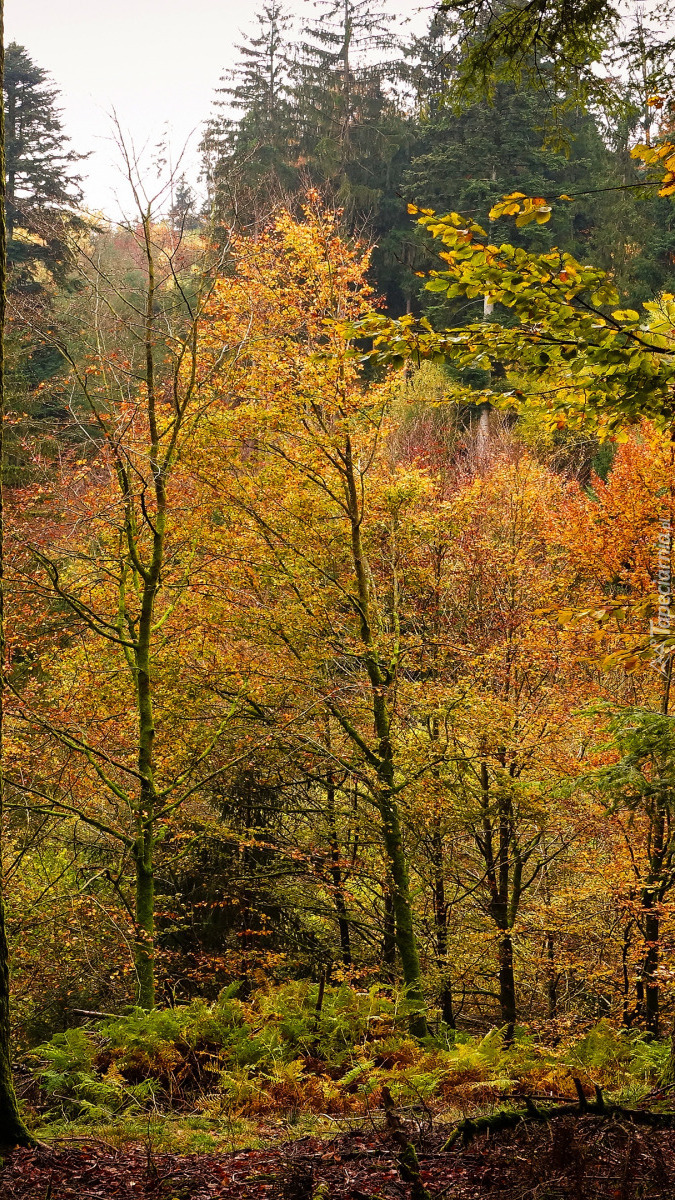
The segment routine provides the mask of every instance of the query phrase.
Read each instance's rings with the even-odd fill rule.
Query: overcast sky
[[[207,114],[222,71],[233,62],[240,31],[250,25],[258,0],[62,0],[6,0],[6,38],[23,44],[36,63],[48,70],[62,93],[63,122],[77,152],[93,151],[83,168],[88,206],[114,214],[114,194],[124,192],[111,143],[109,112],[114,107],[124,128],[132,133],[137,144],[155,145],[161,138],[164,124],[168,121],[175,154],[192,132],[194,177],[199,126]],[[289,7],[300,10],[303,0],[293,0]]]

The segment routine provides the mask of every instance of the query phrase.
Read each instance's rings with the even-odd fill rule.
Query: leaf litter
[[[0,1173],[0,1199],[7,1200],[108,1200],[137,1197],[147,1200],[354,1200],[415,1200],[415,1193],[399,1174],[396,1145],[386,1131],[363,1129],[328,1140],[310,1137],[269,1149],[242,1150],[230,1153],[182,1155],[159,1153],[139,1144],[116,1149],[100,1142],[75,1147],[41,1146],[35,1150],[17,1150],[8,1156]],[[414,1136],[420,1167],[420,1183],[432,1200],[614,1200],[663,1200],[675,1196],[675,1130],[635,1129],[626,1123],[589,1117],[563,1119],[547,1125],[523,1125],[511,1131],[484,1135],[466,1146],[443,1150],[448,1128]]]

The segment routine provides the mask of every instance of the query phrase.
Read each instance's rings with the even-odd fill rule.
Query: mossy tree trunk
[[[421,1037],[428,1033],[419,951],[415,931],[408,870],[400,816],[390,710],[391,698],[394,693],[400,650],[396,640],[387,662],[382,658],[376,634],[376,615],[373,609],[369,571],[362,539],[361,489],[353,459],[351,440],[347,437],[342,459],[346,509],[350,521],[351,552],[355,589],[353,600],[358,622],[364,665],[369,682],[374,731],[377,743],[375,750],[370,749],[342,714],[336,714],[347,731],[360,743],[377,781],[373,791],[373,798],[380,817],[383,843],[391,880],[396,944],[400,959],[404,984],[411,1009],[410,1028],[414,1036]],[[396,554],[394,550],[393,561],[393,622],[398,634],[398,590],[396,578]]]

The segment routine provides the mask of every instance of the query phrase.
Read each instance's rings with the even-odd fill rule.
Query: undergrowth
[[[552,1046],[522,1030],[508,1046],[502,1030],[494,1029],[481,1039],[447,1029],[421,1043],[407,1036],[405,1007],[396,993],[377,987],[361,993],[348,986],[325,989],[321,1011],[317,1011],[317,986],[296,983],[258,994],[248,1003],[238,1000],[234,984],[212,1004],[202,1001],[150,1013],[136,1008],[115,1019],[57,1034],[30,1054],[34,1085],[28,1108],[32,1124],[46,1137],[80,1125],[114,1141],[123,1127],[125,1140],[145,1138],[151,1128],[158,1145],[199,1149],[252,1144],[262,1129],[268,1141],[277,1131],[285,1137],[342,1126],[378,1107],[385,1083],[399,1106],[424,1114],[456,1117],[514,1102],[526,1095],[554,1100],[574,1096],[573,1075],[592,1092],[595,1084],[622,1102],[634,1102],[652,1088],[663,1073],[670,1047],[601,1023],[574,1042]]]

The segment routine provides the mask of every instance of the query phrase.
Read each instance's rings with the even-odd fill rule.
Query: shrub
[[[361,993],[345,985],[325,989],[321,1011],[317,1013],[317,988],[301,982],[257,994],[248,1004],[238,1001],[232,986],[212,1004],[201,1001],[167,1010],[133,1010],[94,1029],[74,1029],[58,1035],[34,1052],[35,1076],[42,1090],[47,1113],[53,1120],[56,1101],[62,1117],[92,1122],[149,1108],[243,1117],[275,1112],[360,1113],[378,1102],[380,1089],[386,1083],[399,1104],[449,1103],[466,1111],[501,1100],[515,1091],[543,1091],[553,1097],[572,1093],[571,1075],[634,1096],[659,1078],[668,1055],[668,1045],[616,1030],[603,1021],[573,1045],[553,1050],[521,1031],[505,1046],[503,1030],[494,1029],[482,1038],[459,1034],[449,1047],[446,1041],[417,1043],[407,1033],[405,1012],[395,992],[374,988]]]

